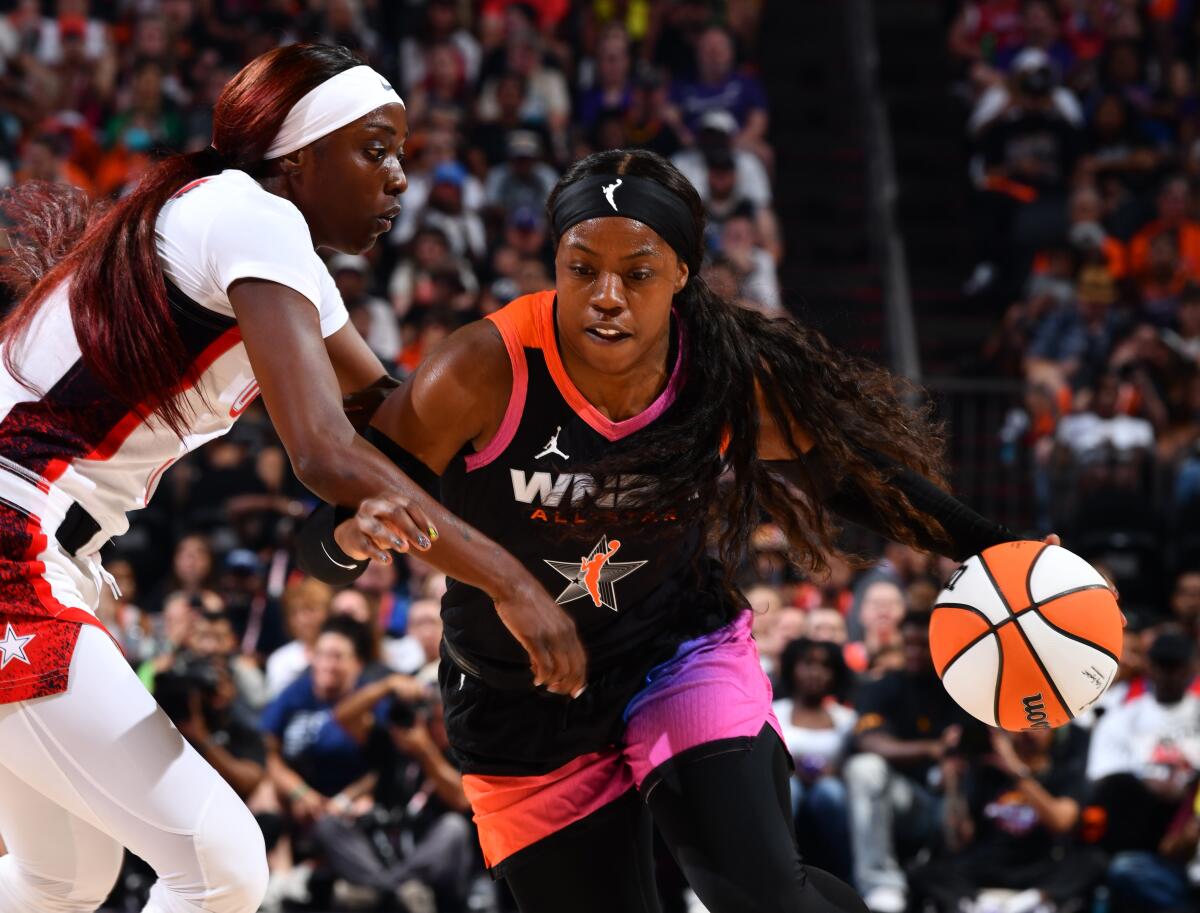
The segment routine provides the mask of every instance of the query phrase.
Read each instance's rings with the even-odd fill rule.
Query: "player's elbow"
[[[298,480],[313,493],[327,501],[336,502],[338,491],[351,476],[346,460],[338,455],[335,448],[324,442],[314,442],[313,444],[304,446],[289,454],[293,470]]]

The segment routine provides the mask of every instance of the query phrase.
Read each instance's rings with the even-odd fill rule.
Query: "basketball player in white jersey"
[[[389,228],[407,183],[400,162],[408,125],[403,104],[386,80],[339,47],[296,45],[264,53],[231,80],[215,106],[213,145],[207,151],[165,159],[124,199],[88,223],[68,192],[43,185],[19,188],[13,197],[18,268],[4,277],[23,297],[0,329],[0,823],[9,854],[0,859],[0,913],[71,913],[95,910],[112,888],[125,846],[152,865],[159,876],[145,909],[154,913],[253,913],[262,898],[268,875],[261,833],[236,794],[169,723],[94,616],[100,589],[109,579],[97,559],[102,544],[127,530],[126,512],[145,506],[168,467],[189,451],[226,432],[259,391],[300,480],[324,500],[350,507],[386,493],[395,507],[386,519],[391,549],[418,547],[434,566],[491,594],[506,626],[527,649],[537,678],[552,689],[570,694],[584,682],[584,659],[572,621],[514,558],[440,508],[380,453],[356,435],[342,409],[342,396],[379,385],[386,373],[354,329],[315,248],[361,253]]]

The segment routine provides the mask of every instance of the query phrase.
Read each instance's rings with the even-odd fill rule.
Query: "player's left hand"
[[[436,530],[418,503],[398,494],[387,494],[363,500],[355,517],[338,525],[334,532],[335,541],[344,553],[358,560],[370,558],[386,564],[392,561],[388,551],[407,552],[411,545],[422,551],[428,550],[437,536]]]

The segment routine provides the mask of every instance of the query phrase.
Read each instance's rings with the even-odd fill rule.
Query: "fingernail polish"
[[[439,534],[436,528],[431,525],[428,530],[429,536],[431,540],[435,541],[439,538]]]
[[[422,549],[426,549],[430,548],[431,544],[430,540],[424,535],[422,534],[417,537],[417,545]]]

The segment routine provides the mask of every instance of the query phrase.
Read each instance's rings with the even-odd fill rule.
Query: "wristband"
[[[303,572],[333,586],[345,586],[357,579],[365,571],[370,559],[358,560],[346,555],[336,543],[334,531],[342,522],[355,516],[356,508],[326,504],[317,508],[300,526],[296,535],[297,564]],[[431,497],[439,499],[440,479],[432,470],[377,429],[368,428],[363,436],[366,441],[376,447]]]
[[[357,560],[345,554],[337,544],[333,534],[338,521],[333,506],[326,504],[317,508],[301,525],[296,535],[296,552],[297,564],[303,572],[332,586],[345,586],[357,579],[367,568],[369,560]]]

